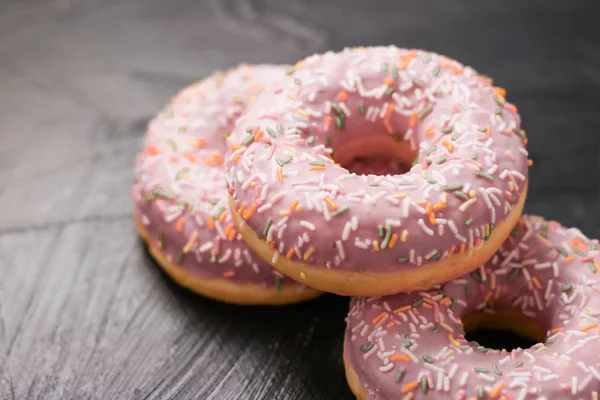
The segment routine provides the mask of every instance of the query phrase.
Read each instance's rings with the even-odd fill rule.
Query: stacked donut
[[[598,243],[579,232],[533,216],[521,216],[528,185],[527,141],[516,107],[505,100],[505,91],[472,69],[439,54],[390,47],[353,48],[311,56],[290,67],[246,66],[212,77],[184,90],[150,123],[144,147],[137,160],[137,179],[133,189],[138,229],[156,260],[179,283],[206,296],[237,304],[284,304],[312,298],[324,291],[352,297],[343,354],[349,385],[359,399],[597,399],[600,388],[600,363],[595,351],[585,351],[600,338],[598,290]],[[514,330],[539,342],[534,347],[509,351],[486,348],[465,339],[465,332],[482,326]]]

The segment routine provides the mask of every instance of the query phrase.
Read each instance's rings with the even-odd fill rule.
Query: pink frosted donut
[[[518,221],[526,195],[528,165],[525,136],[515,107],[504,99],[504,91],[491,85],[488,79],[455,61],[433,53],[388,47],[354,49],[312,56],[298,63],[277,86],[263,93],[239,121],[230,138],[232,166],[228,180],[234,217],[246,242],[264,259],[286,275],[317,289],[348,295],[379,295],[430,287],[469,272],[490,258]],[[380,175],[356,175],[345,168],[355,157],[393,158],[411,167],[403,173]]]
[[[284,277],[267,263],[255,256],[242,240],[234,225],[227,203],[226,174],[223,163],[227,146],[224,138],[247,105],[264,87],[284,75],[282,66],[242,66],[226,73],[218,73],[185,89],[177,95],[149,125],[143,150],[137,157],[136,180],[132,192],[140,235],[147,241],[151,254],[172,278],[180,284],[194,291],[222,301],[243,304],[284,304],[314,297],[319,293]]]
[[[556,222],[546,222],[541,217],[524,216],[511,235],[489,262],[474,272],[425,292],[415,292],[377,298],[357,298],[353,300],[347,321],[344,350],[346,373],[350,386],[359,399],[429,399],[444,400],[489,399],[520,400],[597,399],[600,388],[600,358],[598,354],[600,334],[600,273],[598,241],[589,239],[576,229],[566,229]],[[508,351],[490,349],[465,340],[463,333],[481,326],[516,331],[540,342],[530,348]]]

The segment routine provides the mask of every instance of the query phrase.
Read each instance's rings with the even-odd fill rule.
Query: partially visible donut
[[[232,149],[229,185],[231,210],[245,240],[259,255],[285,274],[314,288],[339,294],[364,296],[389,294],[423,288],[458,277],[488,260],[505,239],[520,216],[526,195],[528,162],[525,137],[516,108],[504,99],[504,90],[492,86],[489,79],[449,58],[432,53],[388,47],[349,49],[342,52],[310,56],[289,70],[287,78],[261,95],[240,120],[229,139]],[[353,157],[390,157],[413,166],[402,175],[356,175],[344,168]]]
[[[415,292],[377,298],[357,298],[353,300],[347,321],[344,350],[346,373],[350,386],[359,399],[429,399],[442,400],[491,399],[520,400],[597,399],[600,391],[600,358],[597,350],[600,338],[600,287],[599,242],[585,237],[578,229],[568,229],[553,221],[544,221],[541,217],[524,216],[511,235],[489,262],[472,273],[424,292]],[[512,330],[539,342],[530,348],[509,351],[486,348],[465,339],[465,332],[479,327]]]
[[[314,298],[319,293],[285,277],[259,258],[246,246],[234,225],[227,203],[227,194],[223,161],[227,148],[225,137],[247,105],[267,85],[284,76],[282,66],[242,66],[226,73],[218,73],[185,89],[177,95],[149,125],[143,149],[137,157],[136,180],[132,190],[139,233],[148,244],[150,252],[165,271],[179,284],[203,295],[226,302],[241,304],[284,304]]]

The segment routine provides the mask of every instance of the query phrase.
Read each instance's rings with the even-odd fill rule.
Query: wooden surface
[[[308,304],[278,309],[231,307],[194,296],[170,283],[147,256],[135,233],[129,191],[133,178],[133,161],[149,118],[183,85],[240,62],[293,62],[309,54],[350,45],[390,44],[438,51],[470,64],[508,90],[508,98],[518,106],[530,139],[530,152],[535,162],[526,210],[579,227],[590,236],[600,236],[599,170],[600,126],[600,5],[597,1],[402,1],[326,0],[301,1],[83,0],[0,0],[0,399],[351,399],[343,374],[341,350],[347,299],[329,296]]]

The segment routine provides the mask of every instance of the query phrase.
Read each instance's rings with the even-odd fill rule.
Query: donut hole
[[[498,310],[495,314],[479,313],[474,313],[469,315],[463,319],[464,327],[466,333],[465,338],[477,346],[482,346],[486,348],[500,350],[504,349],[508,351],[519,348],[525,349],[529,348],[538,343],[543,343],[547,340],[546,330],[542,323],[536,319],[528,317],[515,310]]]
[[[400,175],[409,171],[417,155],[411,148],[409,143],[404,141],[396,141],[389,136],[371,136],[371,137],[355,139],[341,144],[335,149],[334,158],[339,164],[350,172],[360,175]]]

